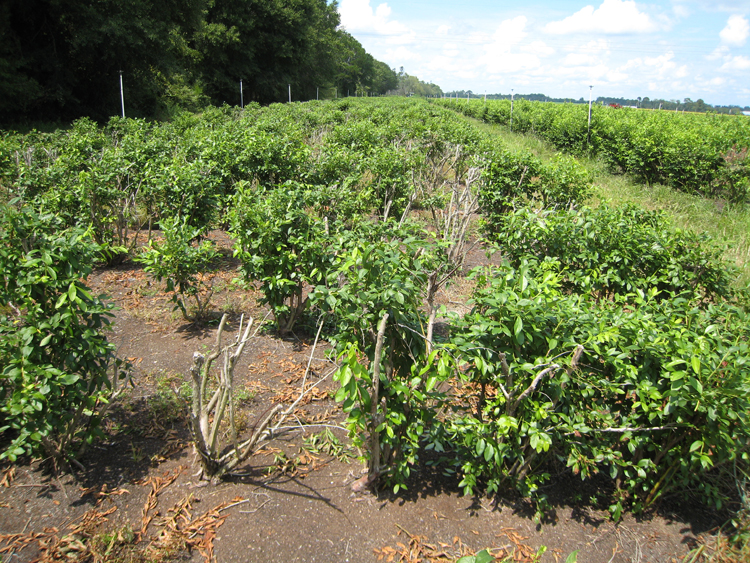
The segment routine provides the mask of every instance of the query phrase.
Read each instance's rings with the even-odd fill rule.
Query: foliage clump
[[[144,265],[144,270],[152,274],[157,281],[166,280],[166,290],[172,293],[171,300],[186,320],[197,321],[205,319],[209,312],[210,301],[213,291],[205,275],[211,268],[218,254],[213,243],[205,239],[197,242],[206,230],[191,226],[185,216],[162,219],[161,225],[164,238],[163,242],[150,241],[148,247],[135,259]],[[194,309],[190,304],[191,299],[196,303]]]
[[[494,239],[502,243],[501,250],[514,266],[518,267],[524,260],[545,261],[558,264],[562,285],[570,291],[581,294],[590,294],[603,298],[657,288],[661,299],[682,295],[694,299],[713,301],[730,298],[734,292],[732,288],[732,270],[721,258],[722,250],[708,235],[678,230],[671,227],[663,212],[644,210],[633,205],[614,208],[604,205],[597,208],[562,209],[535,211],[525,207],[502,218]]]
[[[22,455],[42,454],[64,464],[100,433],[99,423],[108,402],[122,387],[122,362],[115,357],[115,349],[106,336],[112,307],[90,292],[84,282],[100,249],[88,233],[80,229],[61,229],[59,220],[50,215],[40,215],[27,208],[4,205],[0,210],[0,269],[4,274],[4,281],[0,287],[0,428],[4,443],[0,457],[13,460]]]

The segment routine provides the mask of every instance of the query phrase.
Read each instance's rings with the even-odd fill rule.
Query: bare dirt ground
[[[534,523],[532,504],[508,491],[495,498],[461,496],[455,480],[424,464],[417,469],[408,490],[393,496],[389,491],[354,493],[350,484],[363,474],[341,426],[345,417],[331,397],[336,386],[329,376],[333,366],[324,343],[313,350],[312,378],[328,377],[277,434],[233,476],[217,485],[200,482],[186,424],[186,404],[181,394],[194,353],[213,347],[217,324],[190,325],[173,312],[162,289],[137,264],[127,263],[115,268],[98,270],[88,281],[96,291],[107,294],[118,306],[111,339],[134,365],[134,388],[111,409],[104,424],[105,438],[95,443],[81,460],[83,468],[71,473],[55,473],[38,462],[0,466],[0,561],[130,561],[311,562],[446,561],[490,547],[497,560],[562,562],[577,549],[579,563],[678,562],[709,532],[722,522],[721,517],[703,508],[668,499],[650,513],[638,518],[628,515],[616,525],[593,497],[601,492],[595,483],[554,477],[547,490],[553,506],[542,523]],[[312,352],[312,330],[301,328],[295,338],[283,339],[263,330],[253,339],[236,370],[241,406],[239,421],[249,429],[275,403],[291,404],[297,397],[300,380]],[[241,312],[261,321],[267,313],[257,305],[258,293],[231,285],[236,266],[228,253],[214,279],[213,311],[230,313],[230,327],[236,330]],[[442,301],[460,310],[469,287],[462,281]],[[481,262],[483,254],[477,249],[469,262]],[[213,236],[227,247],[226,237],[215,232]]]

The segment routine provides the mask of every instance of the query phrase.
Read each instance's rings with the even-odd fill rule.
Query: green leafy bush
[[[530,154],[514,154],[504,150],[497,149],[491,155],[484,173],[484,182],[479,192],[481,211],[484,218],[484,230],[494,236],[503,228],[507,214],[517,209],[535,205],[545,208],[564,208],[581,204],[591,195],[592,176],[573,157],[559,156],[546,165]]]
[[[165,280],[167,291],[174,292],[171,300],[182,313],[185,319],[191,321],[204,319],[207,315],[213,290],[202,275],[212,269],[212,264],[218,254],[212,242],[207,240],[196,242],[206,231],[190,225],[186,216],[161,219],[161,225],[164,239],[162,243],[150,241],[148,247],[134,259],[144,265],[144,270],[152,274],[157,281]],[[190,305],[190,299],[195,300],[195,310]]]
[[[538,496],[538,488],[556,464],[562,464],[584,479],[598,473],[609,475],[616,491],[610,509],[616,519],[628,503],[639,512],[667,491],[690,489],[717,506],[724,500],[717,482],[704,478],[709,470],[734,460],[747,459],[750,446],[750,403],[748,399],[748,318],[743,310],[722,302],[701,309],[693,298],[659,299],[658,288],[601,301],[563,291],[557,268],[545,263],[503,267],[481,274],[472,312],[457,323],[455,342],[466,363],[461,375],[477,387],[478,411],[450,419],[446,432],[456,450],[464,491],[471,492],[481,485],[494,492],[507,482],[524,494]]]
[[[603,297],[614,294],[624,294],[656,287],[660,292],[660,299],[687,292],[694,297],[712,300],[731,297],[731,270],[721,257],[721,250],[707,235],[671,229],[663,212],[644,210],[632,205],[615,209],[604,205],[594,209],[588,208],[535,212],[526,208],[505,216],[498,226],[495,240],[502,241],[502,250],[516,267],[524,260],[556,260],[560,266],[563,286],[579,293],[591,292]]]
[[[0,457],[13,461],[21,455],[43,454],[62,464],[99,433],[98,425],[104,406],[120,384],[122,363],[115,358],[115,349],[106,337],[111,307],[92,294],[83,281],[90,272],[100,247],[81,229],[62,229],[59,220],[50,215],[39,215],[26,208],[19,210],[5,204],[0,210],[0,268],[5,276],[0,291],[0,429],[4,444]]]
[[[262,303],[270,306],[281,334],[288,334],[307,306],[307,298],[304,294],[305,284],[314,284],[322,279],[325,271],[327,238],[325,224],[306,209],[308,197],[303,187],[290,182],[266,192],[246,184],[238,185],[236,197],[232,213],[232,232],[236,238],[235,253],[241,260],[243,273],[247,280],[260,282],[263,295]]]
[[[336,397],[348,415],[347,424],[356,445],[365,445],[364,433],[369,433],[370,443],[365,455],[370,462],[371,477],[376,478],[383,474],[396,492],[404,487],[417,460],[425,434],[436,421],[436,383],[450,375],[450,356],[438,351],[428,353],[424,333],[424,319],[420,309],[429,271],[434,269],[439,258],[423,252],[425,241],[411,237],[399,238],[398,231],[392,230],[393,240],[345,239],[329,276],[327,286],[318,286],[313,296],[314,303],[325,313],[335,317],[336,329],[330,337],[343,364],[334,377],[341,385]]]

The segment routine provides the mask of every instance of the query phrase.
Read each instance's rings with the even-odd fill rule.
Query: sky
[[[342,26],[358,40],[368,52],[391,67],[440,86],[444,91],[470,90],[476,94],[542,93],[552,97],[588,98],[607,97],[705,100],[708,104],[750,106],[750,0],[657,0],[638,2],[631,0],[529,0],[512,2],[497,0],[338,0]]]

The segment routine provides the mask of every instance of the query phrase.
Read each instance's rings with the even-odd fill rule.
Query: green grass
[[[606,164],[596,159],[583,158],[578,161],[593,174],[596,191],[590,204],[594,206],[606,202],[613,206],[633,203],[649,210],[662,210],[669,216],[672,223],[677,228],[707,233],[721,245],[725,246],[724,258],[739,269],[734,285],[741,288],[750,284],[750,205],[730,206],[722,202],[684,193],[662,185],[647,186],[634,180],[627,175],[613,174],[608,171]],[[466,118],[481,130],[499,137],[511,151],[529,151],[543,160],[550,160],[558,151],[549,143],[532,135],[511,133],[507,127],[483,123],[471,118]]]

